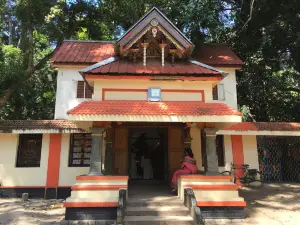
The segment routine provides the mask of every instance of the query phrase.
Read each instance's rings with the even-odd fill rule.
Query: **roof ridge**
[[[111,57],[106,59],[94,64],[79,71],[79,73],[84,73],[88,72],[97,68],[111,63],[119,59],[119,58],[115,56],[116,57]]]
[[[188,61],[196,65],[198,65],[203,67],[207,69],[208,69],[221,73],[222,75],[226,75],[229,73],[226,73],[223,71],[216,68],[200,62],[193,59],[189,59]]]
[[[67,39],[62,42],[77,42],[92,43],[113,43],[116,41],[112,40],[111,41],[105,40],[69,40]]]

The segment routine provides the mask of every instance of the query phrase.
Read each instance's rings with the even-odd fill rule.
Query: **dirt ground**
[[[297,184],[265,184],[263,188],[259,189],[250,189],[244,188],[240,191],[240,195],[247,201],[247,206],[246,210],[247,214],[247,218],[242,220],[207,220],[206,225],[236,224],[243,225],[300,225],[300,183]],[[62,201],[50,200],[31,200],[23,204],[19,199],[0,199],[0,225],[58,225],[64,216],[64,208],[62,208]]]
[[[206,225],[220,225],[227,224],[250,225],[300,225],[300,183],[295,184],[264,184],[263,188],[257,189],[242,188],[240,191],[240,195],[246,200],[247,204],[246,210],[247,218],[242,220],[206,220]]]

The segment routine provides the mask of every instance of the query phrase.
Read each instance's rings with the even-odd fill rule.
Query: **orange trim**
[[[217,184],[213,185],[184,185],[184,188],[191,188],[195,190],[238,190],[238,186],[234,184],[224,185],[220,185]]]
[[[184,176],[180,176],[180,179],[193,179],[208,180],[222,179],[223,180],[233,180],[233,177],[231,176],[213,176],[197,175],[190,175],[186,176],[182,175]]]
[[[133,80],[131,79],[138,80],[150,80],[154,77],[150,76],[127,76],[125,75],[121,76],[123,75],[118,76],[104,75],[85,75],[85,78],[88,79],[100,79],[117,80],[123,79],[128,80]]]
[[[83,207],[118,207],[118,202],[65,202],[64,205],[64,207],[68,208]]]
[[[92,181],[97,180],[127,180],[130,178],[127,176],[78,176],[77,175],[76,180],[94,180]]]
[[[45,188],[45,186],[0,186],[0,189],[4,189],[15,188]]]
[[[72,186],[72,190],[79,190],[77,191],[82,190],[80,191],[89,190],[115,190],[126,189],[127,187],[127,185],[74,185],[76,186]]]
[[[180,77],[181,80],[194,81],[220,81],[224,78],[222,77]]]
[[[62,134],[50,134],[49,152],[48,161],[47,177],[46,184],[46,188],[56,188],[58,187],[59,177],[60,159],[61,147],[62,138]]]
[[[133,76],[121,75],[117,76],[109,75],[95,75],[87,74],[89,75],[85,75],[85,79],[95,79],[93,80],[99,79],[118,80],[122,80],[120,79],[127,80],[157,80],[153,78],[156,76]],[[172,76],[172,78],[180,80],[197,81],[220,81],[224,78],[222,77],[195,77],[191,76],[187,77],[183,76]]]
[[[109,88],[102,88],[102,101],[106,100],[105,99],[105,93],[108,92],[148,92],[148,89],[127,89]],[[172,92],[183,93],[201,93],[202,97],[202,100],[199,102],[204,102],[205,100],[205,94],[204,90],[191,90],[173,89],[163,89],[160,91],[165,92],[169,92],[174,93]]]
[[[244,162],[243,145],[242,135],[232,135],[231,137],[232,145],[233,163],[239,167],[241,167]],[[243,177],[244,175],[244,170],[236,170],[235,172],[237,176]],[[239,181],[237,178],[237,183],[238,185],[242,185]]]
[[[234,207],[238,206],[242,207],[246,207],[246,202],[242,201],[231,201],[215,202],[203,202],[199,201],[199,203],[197,200],[197,206],[212,206],[210,207],[217,206],[230,206]]]

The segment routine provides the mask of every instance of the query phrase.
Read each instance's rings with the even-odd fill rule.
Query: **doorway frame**
[[[167,168],[168,170],[167,175],[165,178],[167,182],[169,182],[171,177],[172,177],[172,174],[169,174],[170,163],[169,160],[169,149],[170,145],[169,140],[170,142],[169,133],[169,128],[175,127],[179,127],[182,131],[182,152],[183,154],[184,144],[184,136],[183,138],[184,132],[184,128],[185,124],[183,123],[174,123],[154,122],[124,122],[120,124],[114,123],[112,124],[113,134],[113,138],[112,149],[113,155],[114,155],[115,143],[115,129],[119,127],[120,128],[126,128],[128,129],[127,146],[128,155],[127,160],[127,174],[129,177],[129,160],[130,158],[129,153],[130,142],[129,144],[130,129],[135,128],[166,128],[167,130]],[[114,161],[112,162],[113,168],[114,166]],[[179,164],[178,168],[179,170],[180,166]],[[114,157],[113,156],[113,161],[114,159]],[[117,175],[119,174],[114,174]]]
[[[143,128],[148,129],[160,129],[163,131],[164,135],[164,143],[163,141],[164,147],[164,170],[163,168],[164,174],[164,178],[161,180],[151,179],[154,181],[163,181],[167,182],[168,178],[168,168],[169,164],[168,159],[168,150],[169,140],[168,135],[169,137],[168,127],[159,127],[155,126],[151,127],[140,126],[138,127],[132,127],[128,128],[128,175],[130,180],[144,180],[142,179],[131,179],[130,175],[131,161],[131,156],[132,152],[131,150],[132,138],[133,130],[135,129],[139,129]]]

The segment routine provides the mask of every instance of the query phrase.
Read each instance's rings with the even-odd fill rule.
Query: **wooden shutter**
[[[124,127],[116,127],[115,130],[114,134],[113,151],[113,173],[119,175],[128,175],[128,129]]]
[[[213,100],[218,100],[218,86],[217,84],[214,88],[213,86],[212,92],[213,96]]]
[[[225,166],[224,148],[224,136],[222,135],[217,135],[216,138],[216,144],[218,159],[218,166],[221,167]]]
[[[78,81],[77,84],[77,98],[84,98],[85,97],[84,94],[84,81]]]
[[[218,86],[218,100],[224,101],[225,99],[225,97],[224,84],[220,84],[216,86]]]
[[[92,89],[89,87],[88,86],[86,83],[85,92],[85,98],[92,98]]]
[[[42,134],[21,134],[19,137],[19,142],[17,158],[17,167],[39,167],[40,165],[41,152],[42,142]]]
[[[184,156],[183,135],[183,128],[181,127],[169,127],[168,134],[168,163],[169,177],[169,181],[170,181],[175,171],[181,168],[181,160],[182,162]]]

